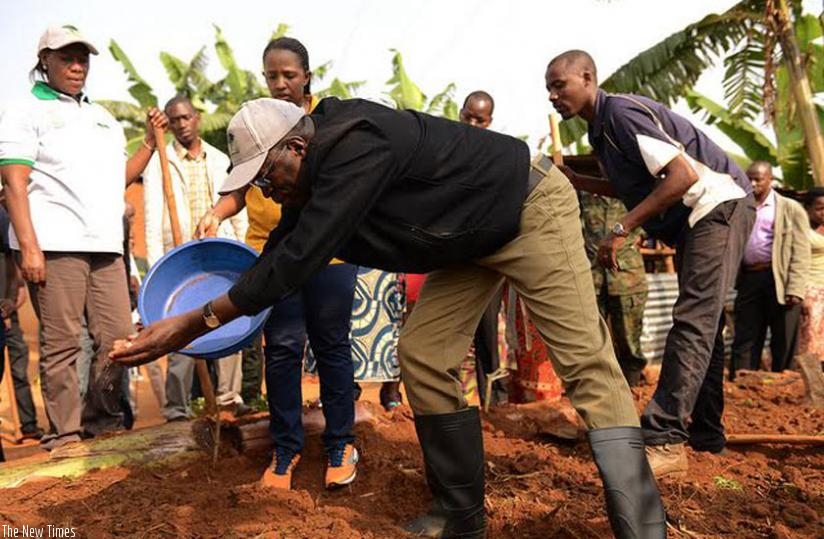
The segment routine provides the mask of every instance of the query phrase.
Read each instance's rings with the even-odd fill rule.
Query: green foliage
[[[393,76],[385,83],[392,86],[386,93],[394,102],[399,109],[423,110],[426,97],[420,89],[411,79],[406,72],[403,63],[403,59],[401,53],[394,49],[389,49],[394,53],[392,61]]]
[[[386,93],[398,109],[408,109],[426,112],[430,114],[442,116],[457,121],[459,113],[458,106],[454,99],[455,84],[451,83],[443,90],[437,94],[430,100],[412,80],[405,70],[401,53],[395,49],[390,49],[394,54],[392,60],[393,76],[385,83],[391,86]]]
[[[680,97],[685,97],[693,111],[703,111],[707,122],[715,125],[740,147],[746,156],[730,155],[737,161],[766,160],[781,167],[784,185],[799,189],[810,187],[813,183],[803,130],[797,117],[794,97],[785,67],[771,47],[775,40],[773,28],[767,17],[767,2],[763,0],[742,0],[721,14],[711,14],[677,32],[637,55],[600,84],[608,92],[642,94],[670,106]],[[813,93],[824,91],[824,45],[820,44],[824,15],[820,18],[803,14],[800,0],[788,1],[800,52],[804,55]],[[720,59],[724,60],[725,72],[724,78],[725,104],[717,104],[692,90],[700,75]],[[764,88],[775,88],[773,128],[778,144],[772,144],[752,122],[765,110]],[[586,131],[586,123],[578,118],[560,123],[562,142],[566,146],[581,140]],[[824,127],[824,111],[818,106],[819,122]]]
[[[719,104],[696,92],[690,92],[685,99],[695,113],[703,112],[705,121],[715,125],[743,150],[746,157],[745,164],[758,159],[765,160],[781,168],[781,178],[785,186],[801,189],[812,187],[813,181],[809,170],[810,165],[803,134],[796,112],[795,103],[786,67],[782,63],[775,71],[775,84],[778,96],[775,105],[775,118],[772,125],[777,143],[773,144],[763,135],[762,131],[749,120],[745,114],[734,114],[735,106]],[[796,36],[800,48],[806,56],[809,79],[813,93],[824,91],[824,74],[821,69],[824,64],[824,46],[816,41],[822,34],[822,29],[815,17],[806,14],[796,21]],[[824,109],[818,107],[819,123],[824,127]]]
[[[187,62],[168,52],[161,52],[159,58],[176,93],[188,97],[201,114],[200,129],[202,138],[225,152],[227,147],[225,130],[231,118],[244,101],[269,96],[266,87],[260,83],[255,72],[241,68],[236,60],[232,49],[219,26],[215,26],[215,53],[226,74],[216,82],[210,81],[205,73],[208,63],[207,47],[203,47]],[[124,126],[128,141],[128,150],[133,153],[141,143],[145,128],[145,109],[159,104],[152,89],[140,75],[124,51],[112,40],[110,50],[114,58],[121,63],[131,82],[129,92],[138,104],[120,101],[100,101]],[[454,119],[458,118],[458,106],[454,100],[455,84],[450,84],[429,101],[405,71],[401,54],[394,50],[393,76],[387,83],[390,87],[387,92],[398,108],[411,108]],[[333,96],[345,99],[355,97],[366,81],[343,81],[335,77],[328,86],[313,93],[320,98]],[[313,69],[313,81],[316,85],[328,75],[332,66],[331,60]],[[288,25],[280,23],[272,34],[271,39],[283,37],[289,29]]]
[[[459,110],[457,104],[454,100],[454,94],[456,87],[455,83],[450,83],[444,90],[433,97],[426,106],[426,112],[430,114],[442,116],[453,120],[457,120],[459,115]]]
[[[320,99],[332,96],[344,99],[349,99],[355,97],[358,91],[367,81],[360,81],[344,82],[337,78],[334,78],[328,87],[313,93]]]
[[[284,23],[279,23],[276,29],[275,29],[270,37],[270,41],[286,36],[290,26]]]
[[[714,476],[714,483],[717,488],[722,489],[729,490],[742,491],[743,489],[742,485],[737,481],[733,479],[728,479],[723,476]]]
[[[744,43],[738,51],[726,57],[724,61],[726,67],[723,84],[725,92],[725,99],[729,106],[728,110],[732,116],[748,119],[754,119],[764,108],[762,89],[765,79],[765,55],[772,52],[765,47],[764,34],[748,27]]]
[[[740,147],[744,150],[746,157],[750,160],[764,160],[770,162],[773,166],[778,165],[776,148],[768,138],[764,135],[762,131],[746,120],[731,113],[729,109],[713,101],[707,97],[692,90],[685,98],[691,109],[697,113],[703,112],[706,123],[710,125],[714,125]]]
[[[135,68],[126,54],[114,40],[112,40],[109,49],[112,55],[123,67],[128,76],[128,80],[132,83],[128,90],[130,94],[142,108],[157,106],[157,99],[148,83],[141,77],[138,74]]]

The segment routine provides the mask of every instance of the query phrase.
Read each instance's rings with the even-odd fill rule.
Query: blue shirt
[[[599,90],[596,99],[595,116],[589,127],[589,142],[594,149],[619,197],[630,211],[650,194],[661,177],[661,170],[675,157],[682,155],[698,174],[698,179],[680,201],[642,225],[648,234],[674,246],[684,232],[722,202],[744,197],[752,191],[750,183],[744,172],[729,158],[725,152],[689,121],[658,103],[643,96],[612,94]]]

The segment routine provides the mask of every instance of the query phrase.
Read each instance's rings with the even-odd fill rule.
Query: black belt
[[[745,272],[756,272],[771,271],[772,267],[771,263],[767,262],[763,263],[758,263],[747,265],[742,264],[742,270]]]
[[[527,194],[531,193],[534,188],[546,177],[554,165],[550,158],[543,154],[531,162],[529,176],[528,174]]]

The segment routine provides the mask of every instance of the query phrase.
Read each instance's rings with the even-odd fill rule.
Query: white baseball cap
[[[219,190],[221,195],[234,191],[246,185],[253,180],[264,162],[268,151],[284,138],[305,114],[303,109],[287,101],[269,98],[261,98],[246,102],[230,121],[227,130],[229,152],[233,168]]]
[[[98,55],[98,50],[83,36],[82,36],[77,28],[71,25],[65,25],[61,26],[53,26],[48,28],[41,36],[38,44],[38,54],[46,49],[56,50],[74,43],[80,43],[86,46],[91,54]]]

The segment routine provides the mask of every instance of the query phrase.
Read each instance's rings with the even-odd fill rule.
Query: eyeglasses
[[[267,177],[271,172],[275,164],[274,158],[266,169],[264,173],[258,175],[252,179],[250,183],[255,186],[261,189],[266,189],[272,187],[272,183]]]

